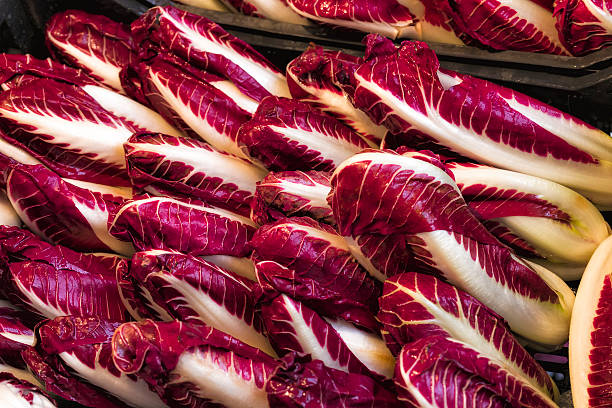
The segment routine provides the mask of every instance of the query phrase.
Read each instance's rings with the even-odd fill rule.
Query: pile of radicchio
[[[609,316],[610,229],[599,210],[612,208],[612,139],[602,131],[530,97],[486,81],[441,68],[434,52],[423,42],[394,43],[381,35],[368,35],[366,56],[361,58],[312,45],[286,67],[287,76],[253,48],[208,19],[168,6],[151,8],[129,26],[78,11],[61,12],[49,21],[46,40],[54,59],[40,60],[28,55],[0,55],[0,377],[0,403],[12,407],[54,407],[59,399],[94,408],[275,407],[558,407],[559,387],[533,357],[533,351],[559,348],[569,339],[575,403],[582,408],[612,403],[600,387],[612,385],[612,376],[597,358],[612,349],[603,321]],[[596,10],[582,2],[526,2],[514,12],[500,2],[456,1],[362,1],[226,1],[228,6],[246,13],[306,24],[306,18],[387,35],[561,54],[582,54],[606,45]],[[577,298],[565,281],[582,278]],[[508,37],[490,36],[503,24]],[[577,308],[585,320],[570,319]]]

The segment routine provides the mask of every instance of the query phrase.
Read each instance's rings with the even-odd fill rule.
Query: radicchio
[[[141,60],[129,66],[123,73],[125,86],[129,95],[152,106],[166,118],[185,133],[193,137],[199,137],[211,144],[215,149],[239,156],[244,156],[236,142],[240,126],[251,118],[251,114],[240,105],[241,98],[232,98],[232,93],[225,94],[226,89],[221,90],[210,83],[220,82],[218,76],[200,71],[192,67],[174,55],[162,53],[147,60]]]
[[[513,406],[501,396],[496,393],[493,385],[462,367],[460,361],[453,360],[453,356],[446,356],[443,350],[437,347],[439,338],[434,337],[420,339],[405,346],[398,357],[394,379],[399,400],[409,407],[420,408],[450,407],[467,408],[509,408]]]
[[[25,151],[59,174],[64,177],[114,186],[129,186],[122,144],[134,133],[148,129],[178,134],[161,117],[138,103],[102,87],[91,85],[81,87],[49,79],[37,79],[25,83],[0,94],[0,117],[7,132],[3,137],[4,141]]]
[[[55,59],[62,60],[69,64],[83,69],[96,79],[118,91],[122,90],[119,75],[120,70],[134,59],[135,51],[129,28],[104,16],[91,14],[78,10],[69,10],[54,15],[47,24],[46,37],[48,46]]]
[[[397,353],[399,347],[419,339],[437,338],[435,346],[430,344],[429,350],[444,350],[443,343],[450,346],[445,356],[458,355],[466,358],[458,358],[456,364],[466,371],[479,376],[489,382],[494,391],[517,406],[528,407],[557,407],[552,399],[558,399],[559,395],[557,388],[549,376],[517,341],[501,318],[473,297],[432,276],[418,273],[404,273],[396,276],[386,281],[383,295],[380,300],[381,309],[378,316],[384,327],[383,332],[392,349]]]
[[[414,31],[414,15],[396,0],[363,1],[345,0],[286,0],[290,7],[300,15],[318,22],[330,24],[366,32],[372,32],[382,34],[393,39],[412,36]]]
[[[82,254],[60,245],[55,246],[47,243],[28,231],[13,227],[0,226],[0,247],[3,288],[1,293],[16,304],[20,304],[37,313],[48,318],[66,315],[85,316],[94,316],[122,321],[125,317],[126,313],[119,297],[116,277],[117,271],[127,269],[127,262],[118,256],[98,254]]]
[[[322,316],[334,320],[344,320],[375,332],[379,330],[379,325],[374,316],[377,310],[377,301],[378,288],[362,277],[363,281],[359,280],[360,275],[353,279],[341,276],[337,278],[316,270],[290,269],[281,265],[276,262],[267,260],[256,263],[256,272],[261,291],[260,295],[260,302],[267,302],[277,297],[279,293],[283,293],[313,309]]]
[[[43,83],[49,87],[48,92],[52,92],[54,83],[75,85],[79,90],[77,93],[79,98],[92,98],[95,102],[94,106],[100,107],[127,123],[152,132],[162,132],[177,136],[182,134],[168,124],[159,114],[129,98],[105,87],[86,75],[80,70],[75,69],[51,60],[40,60],[28,55],[0,54],[0,87],[6,90],[17,87],[38,79],[53,79]],[[67,89],[61,87],[57,90]],[[61,116],[61,112],[56,114]]]
[[[126,374],[135,374],[146,381],[170,407],[218,406],[237,407],[269,407],[266,390],[266,385],[278,366],[276,361],[262,352],[245,344],[223,332],[201,324],[195,325],[176,321],[164,323],[149,320],[142,322],[124,324],[117,329],[112,340],[113,359],[117,368]]]
[[[334,51],[324,50],[321,46],[310,45],[300,56],[289,63],[287,67],[287,78],[292,96],[297,99],[311,103],[322,111],[333,115],[345,123],[361,135],[375,147],[379,145],[387,130],[384,126],[377,125],[362,111],[354,107],[349,97],[340,87],[335,77],[340,69],[348,71],[354,70],[359,62],[359,58],[340,51]]]
[[[306,216],[328,224],[335,225],[333,214],[327,202],[327,196],[330,191],[329,178],[326,173],[318,172],[297,172],[287,172],[271,173],[259,183],[253,205],[252,219],[261,225],[294,216]],[[407,270],[413,265],[413,255],[402,237],[395,234],[385,235],[367,234],[356,238],[344,237],[350,252],[369,273],[373,277],[383,282],[388,277]]]
[[[403,133],[432,138],[436,142],[466,157],[494,166],[527,173],[552,180],[572,188],[598,204],[606,206],[612,204],[612,139],[606,134],[571,116],[527,96],[484,80],[439,70],[439,63],[433,51],[421,42],[404,42],[398,50],[387,39],[371,36],[369,40],[366,62],[359,67],[354,75],[354,82],[344,85],[354,90],[354,103],[379,123],[383,123],[395,134]]]
[[[561,344],[567,337],[573,294],[564,282],[551,272],[542,267],[525,263],[492,236],[469,210],[448,170],[434,156],[418,153],[407,153],[403,155],[388,151],[366,151],[345,161],[332,176],[331,204],[341,235],[356,237],[370,233],[382,235],[400,234],[414,254],[419,270],[439,274],[451,283],[473,295],[508,320],[511,328],[525,337],[546,344]]]
[[[346,299],[356,300],[375,313],[377,308],[376,302],[380,288],[367,274],[352,256],[343,238],[331,227],[317,222],[307,217],[300,217],[280,220],[263,226],[255,233],[251,242],[256,259],[276,262],[288,268],[295,276],[284,276],[290,286],[297,285],[304,288],[300,290],[303,294],[325,288],[325,292],[339,294],[339,300]],[[329,311],[339,313],[341,309],[329,303]],[[315,301],[318,296],[312,296]]]
[[[62,64],[51,59],[40,60],[28,54],[24,55],[18,54],[3,54],[0,54],[0,86],[2,90],[7,90],[33,80],[44,78],[49,78],[58,81],[78,85],[99,85],[98,82],[91,78],[82,71]]]
[[[255,298],[251,282],[202,259],[174,252],[154,250],[135,254],[131,262],[130,275],[134,282],[134,291],[149,293],[143,297],[149,297],[157,305],[154,310],[162,309],[170,316],[182,321],[190,323],[203,322],[271,355],[275,354],[263,332],[263,322],[255,307]]]
[[[355,258],[369,273],[374,278],[382,282],[388,278],[402,272],[416,268],[415,255],[402,234],[382,234],[368,233],[356,237],[348,236],[344,237],[348,247],[351,253]]]
[[[559,31],[561,39],[567,48],[573,55],[580,56],[607,47],[612,44],[612,5],[609,0],[556,0],[554,8],[554,15],[556,19],[556,26]]]
[[[286,0],[223,0],[228,6],[246,15],[251,15],[265,18],[276,21],[294,24],[300,24],[304,25],[309,24],[307,20],[298,14],[289,7]]]
[[[169,6],[152,8],[132,23],[132,33],[136,42],[144,49],[151,47],[149,54],[156,54],[160,48],[168,50],[198,67],[228,78],[245,94],[259,101],[269,95],[288,97],[289,93],[285,77],[266,59],[248,44],[228,33],[219,25],[203,17]]]
[[[129,408],[125,404],[101,390],[78,380],[73,373],[69,372],[67,368],[57,355],[47,355],[43,352],[32,347],[23,351],[22,355],[27,364],[29,369],[34,375],[44,386],[46,390],[62,397],[70,401],[76,402],[84,406],[92,408],[102,407],[109,408]]]
[[[451,18],[450,23],[462,39],[467,42],[474,39],[478,43],[490,48],[500,50],[512,50],[564,55],[569,54],[559,37],[551,11],[540,5],[539,1],[525,0],[508,2],[503,0],[435,0],[436,6]]]
[[[415,22],[414,33],[409,37],[418,40],[436,43],[445,43],[459,45],[465,44],[453,30],[449,16],[439,7],[436,1],[426,0],[396,0],[401,4],[408,8],[415,17]]]
[[[90,389],[94,395],[98,394],[121,406],[129,406],[139,408],[163,408],[168,407],[160,399],[156,393],[151,391],[145,382],[133,375],[127,375],[116,368],[112,359],[111,341],[114,331],[122,323],[98,318],[84,318],[72,316],[64,316],[45,322],[37,328],[37,335],[38,343],[36,349],[46,360],[54,362],[57,366],[56,370],[65,372],[72,381],[81,383],[84,390]],[[82,389],[69,387],[58,392],[63,397],[90,406],[96,407],[108,405],[88,405],[89,394],[81,393]],[[50,390],[57,393],[59,384],[52,384]],[[49,381],[45,385],[49,387]]]
[[[22,310],[18,308],[6,301],[0,300],[0,372],[4,371],[6,367],[10,366],[18,368],[22,368],[26,366],[21,357],[21,352],[29,346],[33,346],[35,342],[33,329],[38,319],[30,313]]]
[[[462,195],[470,208],[491,232],[519,253],[527,257],[544,258],[548,260],[550,265],[561,264],[586,265],[596,247],[609,235],[608,227],[601,213],[586,199],[568,188],[544,179],[515,172],[474,164],[449,164]],[[562,276],[565,280],[578,279],[580,276]]]
[[[347,322],[340,320],[325,319],[312,309],[284,294],[282,294],[262,305],[262,315],[270,340],[280,354],[286,354],[292,352],[304,353],[324,362],[328,367],[352,373],[368,375],[373,374],[381,379],[385,377],[391,377],[395,362],[393,357],[384,342],[377,334],[364,331]]]
[[[257,226],[250,219],[221,209],[208,206],[198,200],[182,201],[165,197],[153,197],[140,199],[128,202],[118,209],[109,224],[109,232],[120,239],[132,241],[137,250],[160,249],[175,250],[196,256],[223,255],[242,257],[249,255],[251,251],[249,243]]]
[[[265,176],[265,171],[241,159],[219,151],[200,141],[184,138],[178,138],[161,134],[149,134],[145,133],[132,136],[124,145],[128,170],[133,185],[155,195],[181,197],[198,199],[215,206],[228,209],[242,215],[248,216],[255,191],[256,183]]]
[[[102,184],[128,186],[129,182],[126,174],[122,145],[130,135],[140,129],[133,124],[107,111],[78,87],[46,79],[38,79],[0,94],[0,116],[9,130],[8,136],[35,157],[46,165],[63,176],[78,179],[95,180]]]
[[[609,357],[612,346],[609,337],[609,318],[612,314],[611,306],[612,288],[612,237],[606,239],[597,249],[586,267],[577,292],[573,318],[570,326],[569,347],[569,368],[573,401],[576,408],[603,407],[612,404],[612,395],[609,391],[612,387],[612,376],[608,367]]]
[[[336,119],[300,101],[270,96],[262,101],[252,119],[240,128],[239,143],[249,156],[255,159],[271,171],[294,170],[315,170],[330,171],[347,158],[369,146],[359,135]]]
[[[384,408],[401,406],[394,395],[369,376],[353,373],[348,373],[328,367],[321,360],[313,360],[308,356],[303,356],[293,353],[284,357],[279,368],[269,380],[266,388],[270,405],[279,408],[294,408],[298,407],[321,408],[340,406],[347,408],[370,407],[379,407]]]
[[[15,377],[12,373],[6,372],[0,372],[0,405],[13,408],[53,408],[57,406],[53,400],[37,386],[25,380]]]
[[[107,224],[111,211],[119,207],[129,196],[125,196],[124,189],[73,181],[69,182],[41,165],[33,165],[14,164],[6,171],[5,178],[8,198],[19,216],[32,231],[51,242],[87,252],[115,252],[123,254],[131,254],[133,249],[129,242],[120,241],[109,234]]]
[[[261,225],[287,217],[300,216],[308,216],[319,221],[330,224],[335,224],[332,212],[327,202],[327,196],[330,190],[329,178],[327,173],[312,171],[287,171],[268,174],[264,179],[257,183],[255,195],[252,201],[252,220]]]

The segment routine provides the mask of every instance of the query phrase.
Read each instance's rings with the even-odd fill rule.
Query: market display
[[[76,10],[56,14],[48,24],[47,42],[54,59],[40,60],[28,55],[0,55],[0,360],[0,406],[50,408],[68,401],[91,408],[270,407],[466,407],[559,407],[560,393],[555,381],[536,360],[535,351],[560,349],[569,340],[571,382],[575,407],[612,407],[609,322],[611,231],[600,210],[612,208],[612,139],[605,132],[533,98],[491,82],[441,68],[435,53],[423,42],[396,43],[381,35],[558,54],[581,54],[606,46],[605,2],[519,1],[512,7],[501,1],[241,1],[227,0],[225,6],[251,15],[298,23],[313,20],[368,31],[364,58],[312,45],[286,67],[286,75],[250,46],[208,19],[171,6],[153,7],[129,26]],[[566,281],[582,279],[576,297]],[[565,25],[579,18],[585,25]]]
[[[403,38],[443,44],[464,45],[493,50],[509,50],[564,55],[582,56],[607,47],[612,44],[612,6],[609,0],[497,0],[491,1],[475,0],[238,0],[221,0],[233,12],[294,24],[306,24],[310,21],[340,29],[382,34],[393,39]],[[219,10],[223,7],[219,1],[203,0],[178,0],[178,2],[211,10]]]
[[[550,10],[536,0],[515,1],[509,2],[501,0],[488,1],[476,0],[438,0],[434,1],[449,18],[449,23],[454,29],[458,36],[467,44],[475,44],[497,50],[512,50],[564,55],[570,54],[563,45],[560,35],[555,26],[555,21]]]
[[[396,352],[402,354],[403,363],[396,368],[395,382],[400,384],[399,389],[414,387],[420,391],[413,394],[415,400],[431,399],[431,395],[420,394],[426,391],[426,382],[439,380],[419,375],[420,371],[440,360],[450,365],[445,370],[473,374],[474,378],[465,385],[470,390],[473,386],[472,381],[484,380],[491,385],[495,395],[501,396],[512,405],[526,407],[557,407],[553,400],[558,398],[558,390],[550,378],[514,338],[502,320],[483,304],[469,295],[429,275],[414,273],[396,275],[385,282],[385,289],[381,298],[379,318],[383,325],[383,336]],[[417,358],[418,370],[415,374],[405,360],[416,357],[422,352],[428,357]],[[441,396],[433,395],[434,401]]]

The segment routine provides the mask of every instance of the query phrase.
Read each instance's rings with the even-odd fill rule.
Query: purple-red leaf
[[[357,260],[369,273],[372,277],[382,282],[388,278],[397,274],[413,269],[417,267],[414,255],[411,248],[407,244],[405,238],[402,234],[380,234],[368,233],[354,238],[350,236],[344,237],[351,253]]]
[[[262,352],[243,343],[227,334],[202,324],[194,325],[177,321],[164,323],[148,321],[124,324],[117,329],[112,340],[113,359],[118,369],[126,373],[133,373],[147,382],[170,407],[215,407],[219,406],[238,407],[268,407],[265,386],[279,365],[276,361]]]
[[[133,375],[126,375],[116,368],[112,359],[111,340],[114,332],[121,323],[115,321],[96,318],[84,318],[72,316],[57,317],[44,323],[37,328],[37,336],[38,340],[37,349],[45,358],[53,359],[57,355],[61,364],[70,372],[75,372],[74,378],[100,389],[132,407],[151,408],[163,408],[167,406],[159,399],[157,394],[151,391],[145,382]]]
[[[609,235],[608,227],[601,213],[585,198],[570,189],[545,179],[482,165],[454,163],[449,165],[464,198],[470,208],[480,220],[486,221],[485,226],[501,240],[531,257],[546,258],[551,265],[561,264],[585,265],[598,245]],[[566,279],[579,279],[580,276],[560,276]]]
[[[263,261],[256,264],[257,279],[261,287],[260,301],[267,301],[283,293],[315,310],[321,316],[345,320],[373,331],[378,331],[379,325],[374,316],[377,307],[375,303],[379,293],[378,288],[374,288],[366,279],[360,281],[356,279],[352,280],[337,278],[322,271],[312,270],[292,270],[272,261]]]
[[[274,261],[286,267],[294,276],[288,279],[290,285],[302,285],[315,293],[319,290],[335,292],[339,302],[343,298],[355,301],[376,313],[376,300],[379,295],[379,287],[352,256],[343,238],[331,227],[306,217],[281,220],[261,227],[255,234],[251,242],[255,259]],[[315,301],[317,295],[311,295]],[[328,309],[333,313],[334,307]],[[282,271],[274,271],[275,275]]]
[[[57,395],[67,400],[76,402],[84,406],[92,408],[104,407],[107,408],[128,408],[128,405],[109,395],[105,392],[95,387],[78,380],[78,378],[67,369],[57,355],[50,356],[38,351],[34,348],[29,348],[23,351],[22,355],[29,368],[37,379],[43,384],[46,391]]]
[[[104,16],[91,14],[78,10],[69,10],[54,15],[47,24],[46,37],[49,49],[56,59],[63,60],[69,64],[83,69],[93,77],[110,87],[118,91],[122,90],[119,75],[120,70],[135,58],[134,46],[129,28]]]
[[[484,46],[499,50],[511,50],[566,55],[569,53],[562,43],[554,23],[552,12],[538,4],[539,0],[526,0],[509,3],[501,0],[436,0],[435,5],[451,18],[450,23],[463,41],[475,40]]]
[[[118,240],[110,235],[107,225],[111,212],[122,204],[126,198],[124,189],[86,183],[68,182],[41,165],[32,166],[17,164],[7,170],[5,177],[8,197],[19,216],[30,229],[48,241],[84,251],[93,252],[97,251],[106,252],[113,251],[124,254],[133,253],[130,243]]]
[[[227,255],[241,257],[249,255],[251,251],[249,243],[257,226],[250,219],[224,210],[208,206],[199,201],[181,201],[164,197],[153,197],[128,202],[116,210],[114,217],[109,222],[109,232],[117,238],[132,241],[137,250],[160,249],[176,250],[196,256],[217,255]]]
[[[414,15],[396,0],[363,1],[345,0],[286,0],[292,9],[303,16],[319,22],[341,26],[369,33],[372,32],[382,34],[393,39],[414,36]]]
[[[612,3],[608,0],[559,0],[555,2],[554,11],[554,15],[556,19],[556,26],[559,31],[561,39],[570,52],[574,55],[581,56],[600,49],[605,48],[612,44]]]
[[[438,342],[450,344],[452,349],[461,350],[462,355],[472,355],[476,361],[468,363],[460,359],[458,364],[490,382],[498,394],[520,406],[543,407],[555,407],[554,399],[558,399],[558,390],[549,376],[516,340],[503,320],[475,298],[432,276],[418,273],[408,273],[398,275],[386,281],[383,295],[380,299],[381,309],[378,316],[384,327],[383,332],[393,351],[398,352],[400,347],[413,341],[423,338],[439,337]]]
[[[50,59],[41,60],[33,57],[28,54],[24,55],[18,54],[0,54],[0,86],[3,90],[7,90],[33,80],[44,78],[48,78],[67,83],[78,85],[98,85],[98,82],[91,78],[82,71],[78,69],[72,68]]]
[[[143,129],[134,123],[112,113],[101,106],[98,102],[79,87],[48,79],[38,79],[9,90],[0,94],[0,116],[8,131],[8,142],[25,150],[61,176],[115,186],[129,186],[122,144],[135,132]]]
[[[396,50],[393,44],[385,38],[370,36],[367,59],[356,71],[353,78],[345,86],[354,90],[354,101],[357,107],[365,111],[378,123],[383,123],[395,134],[403,134],[429,138],[461,155],[493,166],[526,173],[551,180],[577,190],[599,205],[612,204],[612,139],[605,133],[561,111],[522,94],[481,79],[439,70],[439,63],[433,51],[424,44],[417,42],[405,42]]]
[[[311,45],[300,56],[289,63],[287,67],[287,78],[292,96],[297,99],[310,103],[321,110],[338,118],[375,145],[379,145],[387,130],[384,126],[377,125],[362,111],[353,106],[348,95],[343,91],[335,77],[339,70],[350,72],[357,68],[359,58],[342,52],[325,50],[321,46]]]
[[[231,92],[227,94],[213,85],[213,79],[219,80],[218,76],[201,72],[173,55],[164,53],[147,60],[141,60],[129,66],[123,73],[125,86],[129,95],[150,105],[169,121],[190,136],[202,138],[218,150],[240,156],[244,156],[237,144],[237,138],[240,126],[251,118],[251,114],[237,103],[242,99],[232,97]]]
[[[391,378],[395,361],[386,345],[377,333],[366,332],[342,320],[325,319],[308,307],[286,295],[282,294],[270,302],[266,302],[262,307],[262,315],[270,340],[281,355],[291,352],[310,354],[313,359],[321,360],[329,367],[348,372],[375,376],[381,379],[385,377]]]
[[[26,365],[21,357],[22,351],[29,346],[33,346],[35,341],[33,329],[37,322],[38,318],[30,313],[19,309],[5,301],[0,301],[0,364],[7,364],[14,367],[22,368]]]
[[[327,366],[321,360],[313,360],[308,356],[302,356],[295,354],[288,354],[281,362],[281,366],[269,380],[266,389],[271,407],[280,408],[297,408],[301,407],[316,408],[342,407],[349,408],[379,407],[384,408],[401,406],[395,395],[382,386],[369,376],[341,371]]]
[[[305,103],[284,98],[268,97],[262,101],[252,119],[241,127],[239,135],[239,143],[246,152],[268,169],[273,171],[292,170],[316,170],[331,171],[344,160],[369,146],[358,134],[335,118],[324,113]]]
[[[448,170],[435,157],[420,153],[407,153],[403,155],[388,151],[366,151],[345,161],[332,176],[331,205],[341,234],[356,237],[367,234],[401,234],[413,254],[419,270],[440,274],[451,283],[473,295],[508,320],[511,328],[524,336],[543,343],[560,344],[566,339],[573,298],[573,294],[567,285],[545,268],[525,263],[492,236],[469,210]],[[542,322],[548,322],[545,330],[542,326]]]
[[[434,338],[424,338],[406,345],[402,350],[398,358],[394,380],[398,394],[398,399],[408,407],[443,407],[466,408],[509,408],[513,406],[496,392],[492,384],[462,368],[460,362],[444,355],[436,346],[438,339]]]
[[[329,177],[327,173],[311,171],[270,172],[265,178],[257,183],[255,195],[252,201],[252,220],[261,225],[287,217],[302,216],[307,216],[319,221],[330,224],[335,224],[332,212],[327,202],[327,196],[330,190]]]
[[[37,313],[50,318],[66,315],[85,316],[94,316],[122,321],[125,317],[126,313],[119,297],[116,277],[117,271],[128,268],[126,261],[120,257],[112,255],[82,254],[61,246],[50,245],[28,231],[13,227],[0,226],[0,252],[2,256],[2,279],[5,285],[2,291],[4,295],[26,306]]]
[[[204,17],[169,6],[152,8],[132,23],[132,33],[136,42],[146,50],[142,53],[153,55],[158,53],[159,48],[168,50],[198,67],[229,79],[245,94],[258,101],[269,95],[290,96],[285,78],[272,64],[245,42],[228,33],[220,26]]]
[[[88,108],[84,109],[91,112],[79,114],[78,110],[70,109],[69,101],[56,102],[56,108],[40,107],[37,113],[62,118],[68,121],[71,115],[75,124],[87,117],[95,122],[95,114],[114,117],[116,122],[129,128],[134,127],[152,132],[161,132],[177,136],[182,135],[167,123],[160,115],[135,101],[105,87],[87,76],[81,71],[50,60],[40,60],[27,55],[0,54],[0,87],[6,90],[19,87],[33,81],[49,93],[58,92],[66,94],[60,94]],[[60,154],[49,151],[39,144],[44,142],[44,138],[38,142],[20,138],[18,134],[10,138],[2,137],[17,147],[33,150],[32,154],[47,157],[50,153],[51,164],[47,164],[64,176],[73,177],[69,174],[62,174],[58,167],[63,161],[74,159],[61,149]],[[24,87],[28,92],[15,91],[14,97],[17,102],[21,101],[24,107],[31,106],[31,110],[36,110],[36,101],[28,100],[27,93],[37,94],[35,88]],[[48,137],[66,138],[71,133],[66,133],[66,129],[51,126],[47,123],[39,123],[40,128],[49,132]],[[84,136],[74,131],[72,138],[67,142],[78,143]],[[28,121],[23,124],[27,131],[37,133],[36,128],[28,128],[29,121],[36,120],[36,116],[30,116]],[[90,170],[86,168],[80,170],[79,178],[86,176]],[[48,79],[42,82],[36,82],[40,79]],[[24,161],[16,157],[16,161]],[[54,164],[53,160],[61,162]],[[20,117],[24,121],[27,117]]]
[[[130,273],[134,281],[135,291],[147,291],[152,299],[157,305],[157,309],[163,309],[171,316],[179,320],[192,323],[203,322],[271,355],[275,354],[264,334],[263,321],[256,311],[255,298],[251,282],[202,259],[178,253],[155,250],[135,254],[131,262]]]
[[[178,138],[161,134],[150,134],[145,133],[132,136],[124,145],[129,175],[134,185],[152,194],[162,196],[172,196],[198,199],[215,206],[227,209],[242,215],[249,216],[251,202],[255,193],[256,183],[265,176],[265,171],[239,158],[218,151],[200,141],[184,138]]]

